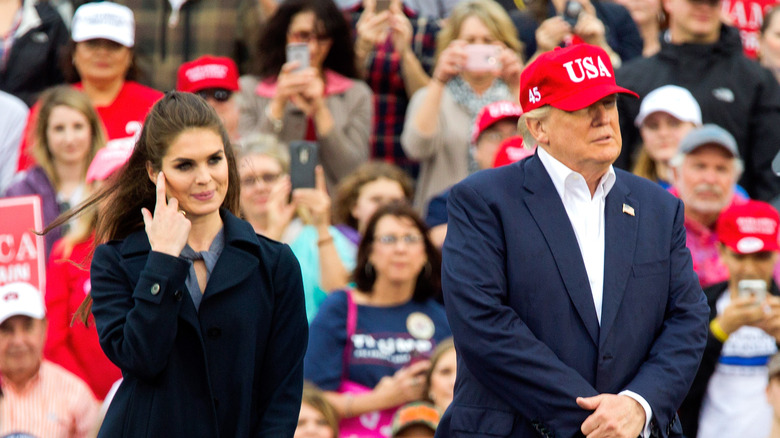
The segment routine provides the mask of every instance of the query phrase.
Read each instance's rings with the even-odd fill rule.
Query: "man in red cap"
[[[616,103],[618,93],[637,95],[616,85],[609,56],[599,47],[583,44],[545,53],[522,72],[520,98],[524,113],[519,122],[526,145],[538,144],[535,155],[516,164],[476,173],[453,187],[448,203],[448,232],[443,251],[442,281],[446,310],[460,359],[454,399],[441,421],[436,436],[446,437],[459,432],[510,437],[682,437],[676,412],[694,377],[706,342],[708,308],[685,245],[683,204],[656,184],[611,167],[622,147]]]
[[[180,91],[195,93],[204,98],[216,111],[225,126],[232,141],[238,140],[238,128],[239,110],[234,95],[239,88],[238,77],[239,79],[238,68],[232,59],[224,57],[218,57],[206,55],[190,62],[183,63],[178,69],[176,89]]]
[[[686,437],[768,437],[772,421],[772,410],[764,395],[769,374],[767,366],[770,357],[778,351],[777,345],[780,340],[780,291],[772,278],[779,251],[778,236],[780,217],[771,205],[756,200],[741,204],[733,204],[719,214],[716,225],[720,255],[730,274],[728,280],[704,289],[710,308],[710,330],[704,356],[689,393],[680,409],[680,415]]]

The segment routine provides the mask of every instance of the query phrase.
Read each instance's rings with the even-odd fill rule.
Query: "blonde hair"
[[[654,182],[658,182],[659,180],[658,170],[655,162],[648,154],[644,146],[639,149],[635,163],[632,169],[632,173],[638,176],[645,178]]]
[[[552,107],[549,105],[545,105],[541,107],[524,113],[518,121],[518,130],[523,138],[523,144],[525,148],[531,148],[535,145],[537,145],[537,141],[531,133],[526,124],[526,120],[539,120],[546,119],[550,114]]]
[[[437,47],[436,56],[437,60],[443,50],[454,40],[458,38],[464,21],[471,16],[477,17],[489,30],[492,36],[520,55],[523,45],[518,38],[517,30],[504,8],[493,0],[469,0],[460,2],[453,10],[446,23],[437,36]]]
[[[86,157],[82,177],[85,178],[88,166],[99,149],[106,145],[106,137],[103,129],[102,122],[92,104],[86,95],[70,86],[64,85],[51,88],[45,91],[40,98],[40,109],[36,126],[33,132],[33,139],[32,154],[36,162],[43,170],[55,188],[59,188],[59,178],[56,171],[52,154],[49,145],[47,131],[51,114],[54,108],[64,106],[76,110],[85,116],[91,131],[91,147]]]
[[[237,148],[236,151],[238,160],[255,155],[265,155],[277,161],[285,174],[289,173],[290,159],[289,152],[283,143],[279,142],[275,136],[267,134],[258,134],[250,135],[244,138],[236,144]]]

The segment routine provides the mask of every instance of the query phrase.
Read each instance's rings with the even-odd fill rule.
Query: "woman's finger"
[[[159,208],[163,208],[167,206],[166,191],[166,182],[164,174],[161,170],[157,175],[156,186],[156,204],[155,209]]]

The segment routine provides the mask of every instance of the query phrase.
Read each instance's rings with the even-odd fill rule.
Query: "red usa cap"
[[[479,135],[486,129],[497,122],[504,119],[510,118],[517,121],[523,113],[522,107],[515,103],[507,101],[497,101],[484,106],[480,111],[475,120],[475,124],[472,133],[472,143],[476,144]]]
[[[780,217],[775,209],[770,204],[760,201],[749,200],[745,203],[733,204],[719,215],[716,226],[716,231],[720,242],[739,254],[750,254],[763,251],[776,251],[780,250],[778,242],[778,225],[780,225]]]
[[[494,160],[493,167],[498,167],[519,161],[535,153],[536,146],[529,149],[524,147],[522,136],[513,136],[504,140],[499,147]]]
[[[234,61],[230,58],[205,55],[193,61],[184,63],[179,68],[177,76],[177,81],[176,90],[186,92],[196,92],[204,89],[213,88],[217,88],[235,91],[239,90],[238,77],[238,69]]]
[[[613,68],[609,57],[603,49],[589,44],[577,44],[564,48],[560,48],[544,53],[522,71],[520,82],[520,100],[523,110],[527,112],[548,105],[566,111],[574,111],[584,108],[609,95],[617,93],[624,93],[639,97],[634,92],[616,85]]]

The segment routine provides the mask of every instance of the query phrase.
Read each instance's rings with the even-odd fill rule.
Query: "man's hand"
[[[595,411],[582,423],[581,432],[588,438],[636,438],[643,432],[645,421],[645,412],[642,406],[634,399],[625,395],[601,394],[597,396],[584,398],[579,396],[576,401],[581,408]]]
[[[743,326],[748,325],[757,325],[767,316],[764,311],[763,307],[751,296],[735,297],[717,318],[724,331],[729,335]]]

